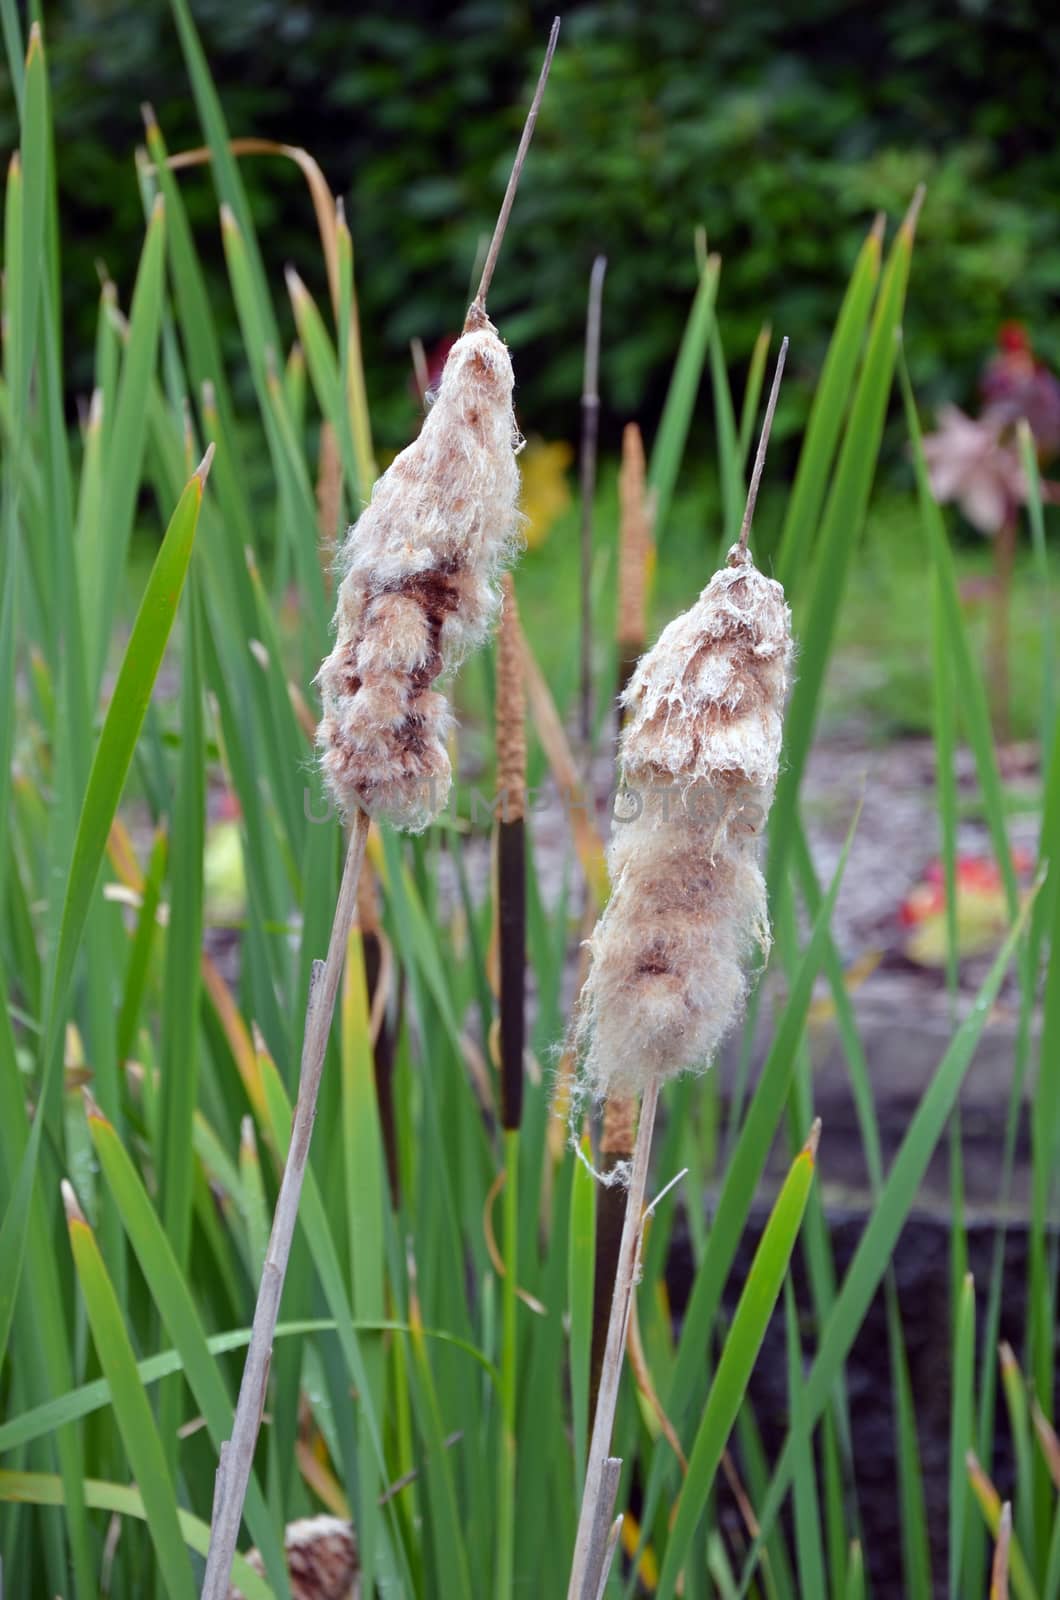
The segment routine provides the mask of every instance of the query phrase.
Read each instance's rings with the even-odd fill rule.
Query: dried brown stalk
[[[298,1214],[325,1054],[349,937],[356,910],[357,886],[368,836],[369,818],[362,812],[355,813],[325,961],[313,964],[307,1006],[300,1078],[289,1149],[282,1178],[253,1321],[231,1438],[222,1445],[215,1483],[210,1544],[201,1600],[225,1600],[251,1467],[265,1401],[275,1328]]]

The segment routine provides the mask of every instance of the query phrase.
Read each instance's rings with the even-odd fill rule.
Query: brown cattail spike
[[[523,651],[518,610],[513,582],[510,573],[502,578],[502,606],[497,638],[496,693],[497,785],[497,816],[503,822],[520,819],[525,816],[527,751],[526,742],[526,698]]]
[[[504,197],[484,263],[477,293],[469,311],[465,331],[472,326],[481,326],[485,321],[485,304],[508,222],[522,170],[533,134],[557,42],[561,19],[557,16],[553,21],[545,56],[532,102],[526,120]]]
[[[736,551],[741,552],[746,550],[764,464],[788,348],[788,339],[785,335],[780,346],[771,390],[755,459]]]
[[[651,548],[651,515],[646,480],[646,460],[641,432],[636,423],[628,423],[624,429],[619,484],[620,516],[618,574],[618,610],[616,636],[624,656],[634,646],[637,657],[643,651],[646,634],[646,605],[648,570]]]

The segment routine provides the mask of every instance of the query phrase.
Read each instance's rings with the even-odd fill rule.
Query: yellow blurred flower
[[[565,441],[548,441],[538,438],[530,438],[520,456],[522,487],[520,507],[527,519],[525,532],[528,548],[536,548],[545,541],[554,523],[570,507],[572,496],[567,476],[574,458],[574,448]]]

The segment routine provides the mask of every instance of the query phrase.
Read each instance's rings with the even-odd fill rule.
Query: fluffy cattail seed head
[[[622,696],[628,716],[620,750],[628,804],[618,812],[609,849],[613,894],[591,940],[593,962],[579,1012],[577,1034],[586,1084],[594,1094],[630,1094],[651,1077],[669,1077],[689,1068],[705,1069],[745,998],[749,958],[769,942],[765,886],[756,853],[777,780],[784,708],[791,666],[790,614],[780,585],[758,573],[746,547],[737,544],[691,609],[671,623],[639,665]]]
[[[345,572],[338,594],[335,646],[318,675],[324,708],[317,739],[329,788],[341,810],[358,807],[403,828],[422,829],[445,807],[452,775],[445,741],[450,723],[449,704],[431,685],[486,635],[496,605],[498,573],[516,546],[519,527],[517,450],[521,446],[512,407],[513,375],[509,353],[482,309],[471,307],[465,332],[450,351],[436,400],[417,439],[398,456],[376,485],[370,504],[350,533],[340,560]]]

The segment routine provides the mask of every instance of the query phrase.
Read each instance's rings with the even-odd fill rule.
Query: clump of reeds
[[[357,901],[357,889],[371,816],[411,829],[423,828],[446,804],[451,772],[444,741],[449,718],[446,700],[430,688],[437,676],[484,636],[494,606],[499,568],[512,545],[517,516],[518,476],[510,358],[486,314],[486,298],[546,82],[560,24],[557,17],[465,331],[450,353],[438,398],[416,441],[400,454],[377,484],[371,502],[347,540],[336,614],[336,645],[319,672],[324,712],[317,737],[326,778],[339,807],[352,818],[351,834],[325,961],[313,963],[292,1134],[261,1280],[231,1439],[221,1447],[202,1600],[224,1600],[267,1389],[273,1338],[298,1212],[327,1044]]]
[[[592,1095],[642,1096],[568,1600],[601,1592],[619,1466],[609,1452],[638,1251],[649,1156],[660,1083],[679,1072],[709,1066],[716,1046],[735,1018],[746,990],[749,958],[769,941],[765,885],[756,855],[777,779],[792,650],[789,612],[781,586],[757,572],[747,541],[786,349],[783,341],[739,539],[694,606],[670,624],[638,666],[622,696],[628,719],[621,739],[621,762],[630,807],[625,822],[617,818],[608,855],[614,890],[590,942],[593,960],[575,1023],[583,1086]]]

